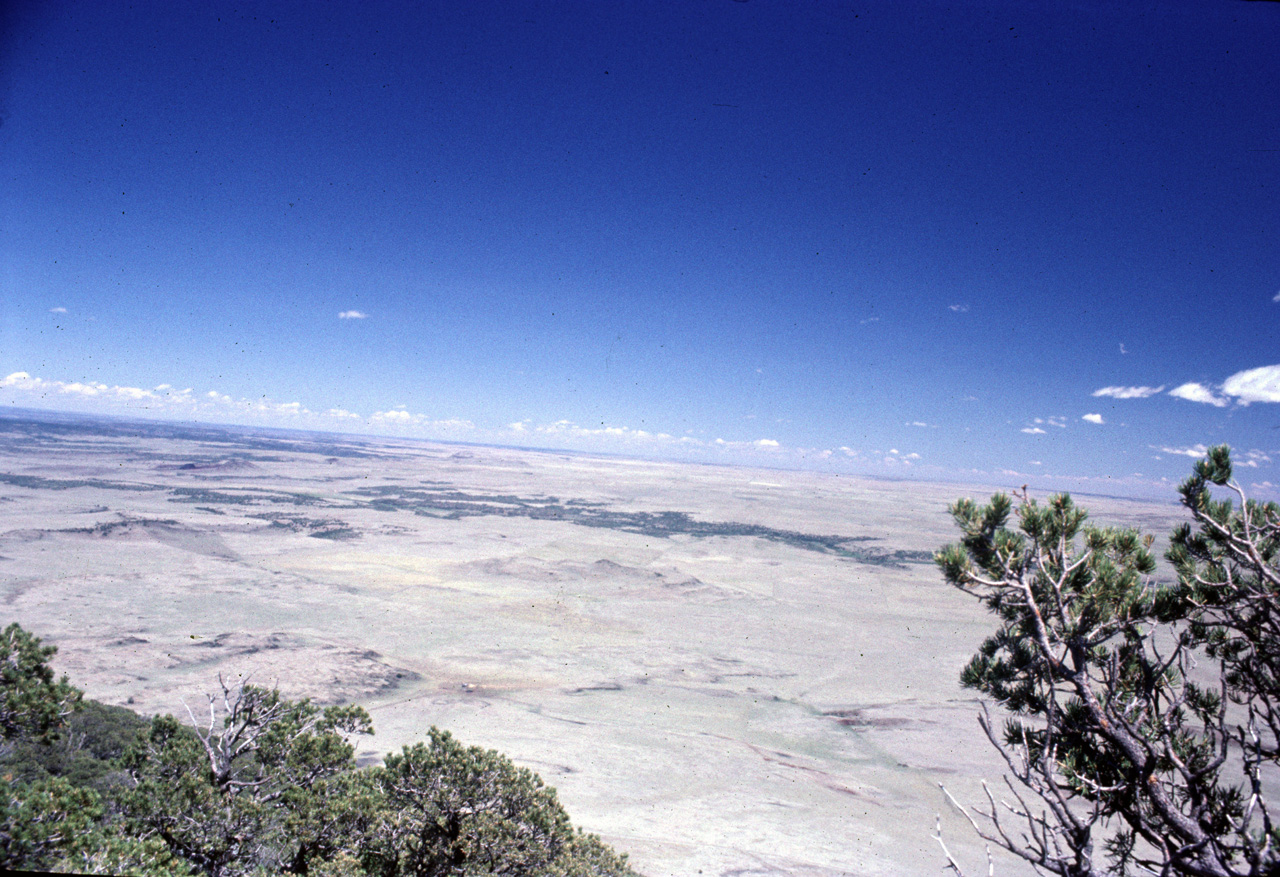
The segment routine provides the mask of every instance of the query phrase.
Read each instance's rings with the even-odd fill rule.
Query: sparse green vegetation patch
[[[303,516],[274,513],[255,513],[247,517],[269,521],[272,528],[286,530],[296,533],[306,533],[309,537],[336,540],[346,540],[359,538],[359,531],[349,526],[343,521],[332,518],[315,518]]]
[[[329,504],[325,499],[314,495],[261,490],[252,488],[241,489],[236,492],[190,487],[171,488],[170,502],[236,505],[257,505],[270,503],[300,506],[323,506]]]
[[[310,537],[315,538],[326,539],[338,541],[351,540],[359,538],[360,534],[357,530],[346,527],[335,527],[327,529],[321,530],[309,534]]]
[[[178,521],[171,519],[129,519],[102,522],[90,527],[73,528],[60,531],[66,533],[105,537],[136,527],[170,527],[179,528],[183,526]]]
[[[418,515],[449,519],[483,516],[521,517],[536,520],[562,521],[582,526],[610,529],[658,538],[685,535],[699,538],[720,537],[743,537],[758,538],[869,564],[885,566],[932,562],[932,552],[886,548],[868,544],[879,541],[877,537],[815,534],[736,522],[699,521],[685,512],[670,511],[654,512],[612,510],[600,503],[572,499],[563,501],[553,496],[522,497],[509,494],[478,494],[445,487],[410,488],[398,486],[372,486],[350,491],[348,495],[368,497],[369,506],[380,511],[409,511]]]
[[[157,485],[110,481],[99,479],[56,479],[39,476],[0,473],[0,483],[35,490],[64,490],[84,487],[139,492],[148,492],[166,489]]]
[[[254,505],[271,501],[271,497],[257,491],[237,493],[200,488],[182,488],[173,488],[170,502],[222,504],[227,505]]]

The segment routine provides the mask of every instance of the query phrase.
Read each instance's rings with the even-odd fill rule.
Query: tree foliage
[[[0,761],[0,865],[10,868],[71,871],[88,874],[144,873],[158,875],[189,875],[191,869],[159,842],[139,840],[119,833],[101,792],[107,789],[118,766],[115,761],[145,722],[130,711],[89,701],[64,678],[56,681],[48,662],[57,651],[12,623],[0,637],[0,651],[6,668],[0,675],[0,709],[5,745]]]
[[[1166,556],[1177,579],[1157,583],[1151,537],[1126,529],[1095,527],[1066,494],[1045,502],[998,494],[984,507],[965,499],[950,507],[962,538],[935,556],[947,581],[977,596],[1000,621],[963,672],[962,683],[987,695],[1010,715],[999,729],[985,709],[979,722],[1008,765],[1006,800],[988,790],[986,807],[973,822],[981,835],[1049,873],[1072,877],[1112,874],[1259,875],[1280,873],[1280,836],[1263,788],[1280,780],[1280,575],[1277,571],[1280,507],[1249,501],[1232,478],[1228,448],[1213,448],[1179,490],[1194,523],[1177,528]],[[1210,485],[1227,488],[1236,498],[1214,499]]]
[[[208,719],[200,725],[183,725],[171,716],[156,717],[145,736],[123,758],[133,786],[118,797],[128,826],[137,836],[161,838],[176,855],[214,877],[248,874],[259,868],[277,870],[306,865],[308,855],[304,841],[319,849],[324,841],[297,820],[299,811],[319,811],[319,801],[331,793],[333,776],[354,768],[353,749],[346,736],[372,731],[368,715],[360,707],[332,707],[322,710],[306,701],[292,702],[281,698],[278,692],[247,685],[230,687],[220,679],[221,695],[208,697]]]
[[[574,831],[555,794],[531,771],[518,767],[496,751],[461,745],[447,732],[432,728],[427,742],[404,748],[402,753],[388,756],[379,777],[387,805],[378,833],[381,858],[377,871],[382,874],[423,876],[477,874],[510,875],[599,875],[628,873],[623,860],[606,849],[597,839]]]
[[[433,727],[428,742],[407,747],[380,766],[357,768],[351,737],[373,732],[368,714],[358,706],[321,707],[248,684],[221,685],[199,716],[189,709],[186,723],[167,715],[145,720],[128,711],[83,699],[65,680],[55,683],[47,662],[55,652],[13,624],[5,633],[14,661],[32,672],[28,677],[5,675],[0,696],[9,707],[0,801],[0,865],[10,868],[70,871],[95,874],[234,875],[306,874],[321,877],[399,877],[403,875],[547,875],[551,877],[635,877],[624,859],[594,837],[574,829],[554,793],[536,776],[495,751],[465,746]]]
[[[53,671],[48,662],[56,652],[56,647],[41,645],[41,640],[33,636],[14,623],[9,625],[0,635],[0,738],[6,741],[23,738],[45,741],[54,737],[63,720],[70,714],[81,697],[81,693],[70,685],[65,676],[55,682]]]
[[[10,741],[8,755],[3,759],[4,771],[8,779],[29,783],[54,777],[62,777],[75,786],[104,791],[122,778],[118,760],[137,738],[141,730],[149,726],[150,722],[127,708],[111,706],[86,698],[78,701],[74,710],[62,723],[55,738],[44,740],[21,737]]]

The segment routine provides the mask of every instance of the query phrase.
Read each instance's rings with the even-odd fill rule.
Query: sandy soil
[[[6,615],[59,647],[56,666],[93,697],[154,713],[201,709],[219,674],[277,685],[290,696],[364,704],[378,731],[360,745],[367,759],[423,737],[431,724],[449,728],[459,739],[500,749],[556,786],[574,820],[624,851],[648,875],[933,875],[944,865],[931,834],[940,809],[949,845],[978,870],[983,852],[942,802],[940,781],[963,800],[978,801],[978,781],[1002,773],[975,721],[977,701],[956,682],[960,669],[993,625],[976,602],[944,584],[926,555],[954,537],[945,505],[961,496],[986,497],[992,490],[789,472],[660,464],[505,450],[326,439],[294,440],[203,430],[198,434],[18,428],[0,420],[0,593]],[[1100,519],[1166,532],[1180,516],[1177,507],[1098,498],[1083,501]],[[1026,873],[1005,860],[999,874]]]

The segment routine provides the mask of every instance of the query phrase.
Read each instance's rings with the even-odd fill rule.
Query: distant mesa
[[[855,708],[831,710],[822,714],[834,718],[839,725],[857,730],[876,729],[893,729],[911,726],[914,722],[910,719],[896,716],[869,716],[866,709]]]
[[[52,530],[20,531],[25,541],[43,538],[46,534],[61,533],[76,537],[132,541],[151,539],[173,548],[223,560],[238,561],[238,555],[229,548],[216,533],[190,527],[174,519],[142,518],[118,513],[118,520],[103,521],[91,526]],[[9,535],[19,535],[14,530]]]
[[[215,461],[191,462],[178,466],[177,471],[201,471],[234,472],[253,470],[259,468],[250,462],[242,459],[229,458]]]

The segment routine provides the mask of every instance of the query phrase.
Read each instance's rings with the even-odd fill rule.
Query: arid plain
[[[574,820],[624,852],[647,875],[933,875],[945,864],[932,834],[939,809],[949,847],[985,874],[982,848],[943,803],[940,781],[964,801],[977,802],[980,778],[999,779],[1002,766],[976,725],[977,699],[958,685],[958,672],[994,624],[978,603],[943,583],[929,556],[955,534],[945,506],[961,496],[984,498],[995,488],[872,480],[814,473],[642,462],[542,452],[7,413],[0,421],[0,588],[7,616],[59,648],[55,666],[92,697],[145,712],[200,713],[220,674],[278,687],[289,696],[364,704],[378,733],[358,743],[369,760],[422,737],[435,724],[463,740],[501,750],[554,785]],[[1182,517],[1176,505],[1081,497],[1096,519],[1164,534]],[[1027,873],[1002,859],[1001,875]]]

